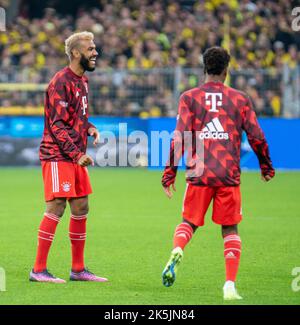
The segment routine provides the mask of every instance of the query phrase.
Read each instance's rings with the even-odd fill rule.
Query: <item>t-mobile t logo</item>
[[[219,112],[219,110],[217,110],[217,105],[218,107],[222,106],[222,93],[205,93],[205,96],[206,102],[205,102],[207,106],[211,106],[211,110],[210,108],[209,112]]]

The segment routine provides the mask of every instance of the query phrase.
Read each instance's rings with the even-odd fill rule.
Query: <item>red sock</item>
[[[87,218],[86,215],[78,216],[76,216],[72,215],[70,219],[69,232],[72,248],[72,270],[75,272],[79,272],[83,270],[84,268],[84,251],[86,236],[86,222]]]
[[[230,234],[224,237],[224,255],[225,259],[226,275],[226,281],[231,281],[235,282],[238,270],[241,252],[241,241],[240,237],[236,234]]]
[[[34,272],[40,272],[46,269],[47,267],[47,261],[48,255],[55,233],[57,225],[59,221],[59,219],[56,215],[49,213],[45,213],[42,221],[39,228],[38,235],[38,245],[36,259],[34,266]]]
[[[173,246],[174,248],[179,247],[183,250],[193,236],[193,228],[187,223],[184,222],[182,223],[176,227],[173,242]]]

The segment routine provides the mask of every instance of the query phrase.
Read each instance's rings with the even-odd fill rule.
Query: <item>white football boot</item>
[[[223,296],[224,300],[241,300],[242,298],[238,293],[235,287],[235,283],[232,281],[226,281],[223,288]]]
[[[162,276],[162,281],[164,286],[169,287],[173,285],[175,281],[178,270],[178,267],[183,257],[183,252],[181,248],[177,247],[172,250],[170,258],[166,266],[163,271]]]

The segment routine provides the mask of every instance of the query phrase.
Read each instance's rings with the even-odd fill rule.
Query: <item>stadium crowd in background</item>
[[[8,28],[7,33],[0,33],[0,65],[1,71],[0,82],[20,82],[25,81],[40,84],[48,82],[58,67],[65,65],[67,61],[64,51],[64,40],[75,30],[88,30],[94,32],[96,44],[100,50],[100,57],[97,62],[98,69],[90,75],[92,91],[90,101],[93,113],[107,115],[172,116],[176,114],[176,105],[174,99],[174,91],[177,95],[186,89],[197,86],[202,80],[202,54],[209,46],[220,45],[230,49],[232,60],[231,68],[233,72],[230,81],[233,86],[245,91],[252,97],[257,114],[265,116],[275,116],[282,115],[282,70],[284,65],[295,68],[300,58],[300,35],[291,29],[293,2],[284,0],[273,1],[259,0],[238,0],[182,1],[135,0],[127,1],[115,0],[111,1],[99,0],[96,8],[78,10],[76,17],[69,15],[61,15],[52,8],[47,8],[41,18],[31,18],[24,5],[18,17]],[[31,105],[36,106],[42,103],[42,94],[32,93],[25,97],[20,91],[13,95],[2,92],[0,96],[0,106],[21,105]]]

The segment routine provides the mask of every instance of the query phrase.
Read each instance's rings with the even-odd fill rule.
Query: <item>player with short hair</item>
[[[187,185],[183,205],[183,221],[175,229],[173,250],[170,258],[162,274],[163,284],[168,287],[174,283],[178,268],[183,256],[183,251],[198,227],[204,225],[204,218],[211,201],[213,201],[213,209],[212,218],[214,222],[222,227],[222,235],[224,239],[224,252],[226,272],[226,281],[223,288],[223,296],[225,300],[241,299],[236,290],[235,283],[239,265],[241,250],[241,240],[238,234],[238,225],[242,218],[240,186],[240,150],[243,130],[245,131],[251,146],[258,158],[263,180],[268,182],[275,174],[270,157],[267,143],[264,134],[259,125],[249,97],[245,93],[224,85],[230,60],[230,56],[226,50],[220,47],[213,47],[206,50],[203,56],[205,77],[205,83],[199,87],[184,92],[180,97],[177,124],[175,132],[182,136],[174,136],[171,145],[169,162],[166,167],[162,179],[162,185],[167,196],[171,198],[173,194],[170,187],[175,191],[175,181],[177,169],[177,164],[185,148],[183,139],[185,132],[191,132],[193,139],[191,147],[192,157],[195,162],[201,154],[198,154],[194,144],[201,140],[203,156],[202,163],[192,165],[187,168]],[[194,168],[201,168],[198,170],[190,171]]]
[[[86,152],[88,135],[94,137],[94,145],[98,145],[100,135],[95,126],[88,121],[88,79],[83,73],[95,70],[98,53],[94,41],[94,36],[90,31],[72,34],[65,42],[65,51],[69,58],[70,64],[55,74],[48,86],[45,97],[45,123],[43,136],[40,148],[40,157],[44,183],[46,210],[38,232],[38,245],[36,258],[33,270],[30,273],[30,281],[44,282],[65,283],[65,280],[53,276],[47,269],[47,258],[55,234],[56,228],[65,210],[67,200],[69,202],[71,213],[69,228],[69,233],[72,249],[72,267],[69,280],[78,281],[89,281],[104,282],[108,279],[99,277],[87,270],[84,263],[84,251],[86,236],[86,222],[89,209],[88,204],[88,195],[92,193],[87,167],[94,164],[93,160]]]

